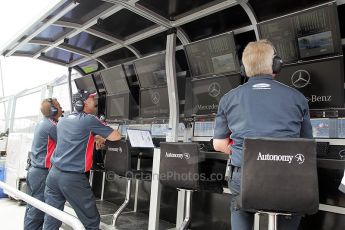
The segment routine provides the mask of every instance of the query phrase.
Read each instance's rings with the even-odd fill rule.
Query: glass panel
[[[203,0],[195,1],[175,0],[142,0],[137,3],[157,13],[166,18],[173,19],[174,17],[187,12],[204,5],[208,4],[212,2],[217,2],[214,0]]]
[[[81,3],[76,7],[64,15],[61,19],[61,20],[71,22],[83,24],[103,11],[114,5],[100,0],[83,0],[77,2]],[[52,13],[48,18],[48,19],[58,14],[70,1],[67,1],[66,4],[65,4]]]
[[[110,44],[110,42],[97,37],[87,33],[83,32],[69,39],[68,44],[69,45],[76,47],[80,49],[86,50],[87,52],[91,52],[98,49]]]
[[[122,49],[116,50],[100,57],[100,58],[107,63],[109,67],[110,67],[126,62],[130,61],[134,59],[135,59],[135,55],[130,51],[126,48],[120,48]]]
[[[64,85],[55,86],[53,89],[53,97],[58,99],[56,100],[60,101],[59,102],[62,108],[65,112],[65,115],[70,113],[71,101],[70,103],[69,93],[68,84],[62,84]]]
[[[219,34],[233,30],[239,28],[246,26],[251,25],[251,23],[247,15],[241,6],[237,5],[232,7],[211,15],[207,16],[195,21],[186,24],[182,26],[182,27],[188,35],[192,41],[198,40]]]
[[[286,14],[290,13],[307,8],[320,4],[327,2],[329,2],[329,0],[302,0],[304,1],[296,0],[285,1],[269,0],[250,0],[249,3],[252,7],[259,21],[268,20],[268,19],[277,17]]]
[[[124,9],[103,20],[92,28],[109,34],[113,36],[124,40],[128,36],[135,33],[154,25],[156,24],[126,9]]]
[[[41,96],[41,92],[37,92],[32,94],[17,98],[16,103],[15,114],[14,118],[13,131],[16,132],[25,132],[32,133],[38,121],[40,110]]]
[[[5,131],[6,122],[5,115],[6,110],[7,112],[7,107],[4,106],[7,106],[8,103],[3,103],[5,102],[1,103],[0,104],[0,133]]]
[[[51,41],[55,41],[59,38],[63,36],[72,30],[71,28],[66,28],[52,25],[50,26],[36,36],[34,39],[40,40]]]
[[[154,53],[162,51],[166,49],[166,36],[167,36],[166,32],[161,32],[163,33],[158,34],[135,43],[133,45],[140,53],[144,55],[152,53]]]
[[[77,54],[55,48],[46,53],[45,56],[62,61],[62,62],[69,63],[82,58],[83,57]]]
[[[44,46],[39,45],[35,44],[26,44],[22,46],[15,52],[18,53],[23,53],[34,54],[43,48]]]

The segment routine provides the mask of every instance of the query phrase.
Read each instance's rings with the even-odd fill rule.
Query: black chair
[[[118,218],[122,212],[127,206],[130,200],[131,190],[131,179],[136,178],[134,179],[150,180],[153,172],[134,169],[131,168],[132,162],[132,154],[130,150],[130,146],[128,141],[120,140],[122,141],[114,141],[116,142],[108,141],[106,143],[106,147],[105,168],[106,172],[112,172],[116,174],[121,177],[125,178],[127,180],[126,193],[125,201],[123,203],[115,213],[114,212],[112,224],[114,227]],[[141,158],[141,155],[136,156]]]
[[[312,214],[317,212],[319,204],[319,200],[317,172],[316,145],[315,141],[311,139],[291,138],[280,139],[274,138],[248,138],[244,140],[243,154],[243,158],[241,170],[241,189],[239,202],[239,206],[244,210],[255,212],[268,214],[269,220],[268,222],[270,230],[277,229],[277,215],[306,214]]]
[[[193,191],[206,191],[222,193],[223,192],[222,181],[207,180],[207,175],[203,174],[202,168],[202,162],[204,162],[204,156],[200,154],[198,143],[160,143],[161,150],[160,167],[160,184],[178,189],[185,189],[186,191],[185,218],[179,229],[187,229],[191,219],[191,198]]]

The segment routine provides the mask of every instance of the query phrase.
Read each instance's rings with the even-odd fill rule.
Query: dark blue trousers
[[[27,174],[27,194],[39,200],[44,202],[44,192],[46,180],[48,174],[48,170],[38,168],[30,167]],[[38,230],[42,229],[44,220],[44,212],[43,212],[36,208],[28,204],[27,205],[24,220],[24,230]]]
[[[68,201],[76,213],[79,219],[87,230],[99,230],[100,220],[100,216],[97,209],[95,199],[87,178],[85,174],[80,173],[66,172],[60,170],[53,166],[49,172],[46,182],[45,195],[45,202],[48,204],[61,210],[63,210],[66,200]],[[44,224],[43,229],[48,230],[58,230],[61,225],[60,221],[48,215],[45,215]]]
[[[252,230],[254,222],[254,213],[244,211],[239,208],[237,203],[238,197],[240,193],[241,181],[241,173],[239,170],[238,172],[234,171],[232,177],[229,181],[229,188],[232,192],[231,205],[231,230]],[[278,216],[278,221],[277,226],[279,230],[297,230],[302,216],[293,215],[295,216],[290,217]]]

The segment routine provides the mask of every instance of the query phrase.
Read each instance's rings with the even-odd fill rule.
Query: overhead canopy
[[[241,50],[247,42],[258,38],[256,24],[259,22],[328,2],[327,0],[292,0],[288,1],[266,0],[195,0],[191,1],[179,0],[84,0],[75,1],[62,0],[59,8],[50,12],[48,17],[37,22],[25,31],[1,52],[2,55],[9,56],[16,55],[36,58],[81,70],[84,74],[133,60],[149,54],[165,50],[166,40],[166,31],[171,28],[177,28],[178,45],[184,45],[191,42],[233,30],[237,38],[238,49]],[[337,8],[343,13],[339,13],[342,30],[342,37],[344,37],[344,9],[343,5]],[[345,1],[338,1],[339,6]]]

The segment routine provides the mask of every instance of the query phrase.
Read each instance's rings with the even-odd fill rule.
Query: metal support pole
[[[72,69],[70,66],[68,69],[68,83],[69,95],[71,107],[69,108],[71,109],[70,112],[73,112],[74,108],[73,109],[72,96],[72,83],[71,81]]]
[[[191,217],[191,211],[192,195],[193,191],[191,190],[186,190],[186,198],[185,213],[185,217],[183,222],[179,229],[180,230],[184,230],[188,229],[189,223],[190,225]]]
[[[61,221],[76,230],[85,230],[84,226],[83,225],[80,221],[80,220],[73,216],[64,212],[45,203],[26,194],[0,181],[0,188],[4,189],[7,193],[20,199],[26,202],[34,207],[51,216]]]
[[[166,70],[167,82],[167,86],[169,94],[169,130],[171,130],[170,136],[170,140],[166,140],[169,142],[178,142],[178,136],[179,114],[179,100],[177,86],[176,71],[175,62],[176,40],[176,29],[170,29],[167,36],[166,55],[165,60]]]
[[[160,159],[160,155],[161,153],[159,148],[155,148],[154,151],[153,161],[152,172],[152,179],[151,186],[150,201],[149,222],[148,229],[151,230],[158,230],[159,228],[160,203],[161,197],[161,185],[159,179]]]
[[[112,224],[115,228],[116,225],[116,222],[118,218],[122,212],[127,206],[130,200],[131,188],[131,179],[127,179],[126,196],[124,203],[120,206],[120,207],[115,213],[113,216],[113,219]]]

